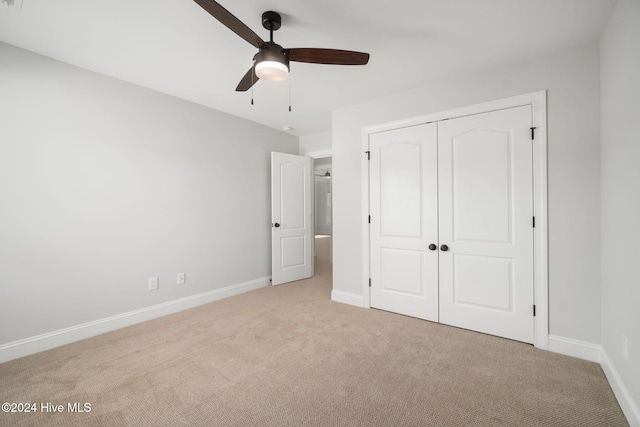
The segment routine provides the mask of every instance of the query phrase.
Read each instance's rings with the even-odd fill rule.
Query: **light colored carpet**
[[[315,278],[275,287],[269,287],[16,360],[0,365],[0,402],[48,402],[65,405],[65,413],[0,414],[1,426],[65,426],[69,425],[140,426],[508,426],[628,426],[599,365],[537,349],[529,345],[376,310],[362,309],[330,301],[331,267],[326,261],[328,238],[321,240]],[[67,402],[91,403],[91,412],[67,414]]]

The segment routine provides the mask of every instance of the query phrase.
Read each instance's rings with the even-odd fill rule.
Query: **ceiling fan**
[[[254,56],[254,64],[244,76],[238,85],[235,91],[247,91],[260,79],[271,81],[282,81],[289,75],[289,61],[323,64],[344,65],[364,65],[368,63],[369,53],[333,49],[313,48],[301,48],[285,49],[273,41],[273,32],[281,28],[281,16],[276,12],[270,11],[262,13],[262,26],[270,32],[270,39],[267,43],[248,27],[214,0],[193,0],[215,18],[253,46],[259,49],[258,53]]]

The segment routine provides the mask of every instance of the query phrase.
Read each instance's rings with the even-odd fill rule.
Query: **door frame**
[[[370,187],[369,164],[367,153],[369,149],[369,135],[376,133],[421,124],[516,107],[530,105],[532,109],[532,122],[535,129],[535,136],[533,146],[533,188],[535,222],[534,235],[534,259],[533,272],[534,302],[536,309],[534,320],[534,336],[533,345],[538,348],[547,350],[549,333],[548,326],[548,201],[547,174],[547,131],[546,90],[535,92],[463,107],[362,128],[361,133],[361,145],[363,153],[361,165],[363,187],[362,194],[362,254],[363,260],[362,281],[363,307],[371,308],[369,281],[370,275],[370,242],[368,217],[370,210],[369,199]]]

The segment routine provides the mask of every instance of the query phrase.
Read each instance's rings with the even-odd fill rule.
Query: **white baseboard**
[[[635,402],[632,396],[626,387],[620,375],[615,368],[605,350],[602,350],[602,359],[601,366],[617,399],[619,404],[631,427],[640,427],[640,410],[637,402]]]
[[[586,342],[563,337],[552,335],[548,335],[548,350],[554,352],[594,362],[599,363],[601,362],[601,356],[602,346]]]
[[[70,327],[5,344],[0,346],[0,363],[4,362],[88,338],[104,333],[198,306],[264,287],[270,285],[270,276],[222,288],[136,310]]]
[[[559,336],[549,335],[548,339],[550,351],[598,363],[600,364],[621,408],[629,423],[633,427],[640,427],[640,410],[637,403],[626,387],[621,377],[602,346]]]
[[[340,291],[332,290],[331,295],[331,300],[333,301],[342,303],[359,307],[364,307],[364,302],[362,295],[353,294],[345,292]]]

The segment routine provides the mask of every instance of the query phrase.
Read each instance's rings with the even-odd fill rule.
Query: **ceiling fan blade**
[[[260,78],[255,74],[255,68],[253,65],[244,76],[239,83],[235,91],[246,91],[252,87]]]
[[[311,48],[294,48],[292,49],[284,49],[290,61],[324,64],[343,65],[364,65],[368,63],[370,54],[359,52],[333,49]]]
[[[254,32],[242,22],[214,0],[193,0],[198,4],[215,18],[245,40],[257,48],[265,47],[266,43]]]

